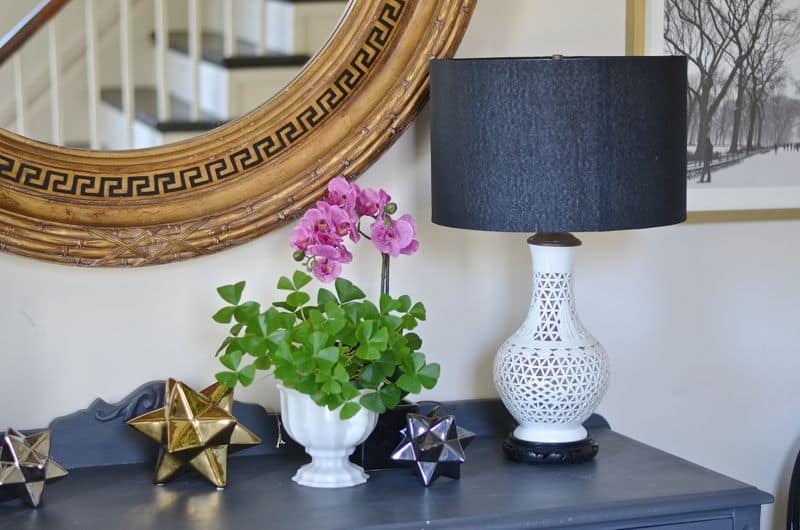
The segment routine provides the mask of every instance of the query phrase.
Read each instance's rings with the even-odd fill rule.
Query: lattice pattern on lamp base
[[[506,407],[520,425],[513,434],[523,440],[541,442],[568,442],[585,438],[586,432],[580,424],[590,416],[604,395],[609,380],[609,361],[604,349],[585,328],[577,316],[573,294],[572,266],[575,247],[548,247],[531,245],[534,262],[534,284],[532,304],[526,322],[499,348],[494,367],[494,380],[499,394]]]

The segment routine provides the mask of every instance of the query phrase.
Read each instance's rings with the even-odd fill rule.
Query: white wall
[[[778,494],[776,518],[764,517],[772,528],[782,528],[790,461],[800,445],[797,345],[800,341],[797,302],[800,298],[798,220],[764,223],[692,224],[652,230],[584,235],[577,266],[578,305],[586,325],[603,341],[612,358],[612,384],[600,410],[618,431]],[[201,259],[141,270],[81,270],[0,255],[4,303],[0,305],[0,331],[4,352],[0,370],[0,424],[21,428],[42,427],[53,417],[88,405],[97,396],[116,401],[142,382],[171,375],[198,386],[210,381],[217,367],[211,355],[224,331],[209,319],[218,306],[214,286],[247,278],[249,294],[268,302],[277,276],[294,268],[287,242],[289,228],[283,228],[244,246]],[[428,303],[429,321],[421,328],[428,356],[443,363],[442,381],[426,398],[453,399],[494,396],[490,370],[495,350],[521,321],[528,305],[529,265],[524,234],[490,234],[440,228],[430,223],[428,115],[424,111],[417,122],[359,182],[364,185],[385,187],[420,220],[421,253],[394,262],[393,292],[403,291]],[[623,52],[624,2],[521,0],[481,0],[459,55],[618,54]],[[378,261],[372,250],[362,247],[347,275],[377,291]],[[273,381],[263,378],[238,397],[277,406]]]

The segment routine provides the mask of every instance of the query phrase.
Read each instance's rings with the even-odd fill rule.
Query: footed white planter
[[[340,420],[339,409],[332,411],[315,403],[309,396],[278,384],[280,395],[282,422],[289,435],[305,449],[312,459],[311,463],[302,466],[293,477],[294,481],[303,486],[323,488],[338,488],[354,486],[366,482],[368,476],[361,467],[350,462],[349,457],[354,451],[356,446],[364,442],[376,426],[378,414],[363,408],[353,417],[347,420]]]

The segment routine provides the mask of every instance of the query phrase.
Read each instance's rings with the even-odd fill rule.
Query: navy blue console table
[[[600,443],[600,452],[594,462],[566,467],[531,466],[509,462],[502,455],[501,440],[511,422],[498,402],[488,401],[448,403],[446,408],[455,409],[459,423],[479,434],[468,450],[460,481],[440,477],[429,490],[420,486],[412,472],[404,469],[373,471],[367,484],[342,490],[325,490],[300,487],[290,480],[294,470],[307,459],[292,443],[275,450],[276,423],[262,411],[262,423],[255,427],[266,440],[261,451],[229,459],[229,486],[222,492],[196,476],[186,475],[159,488],[151,484],[153,465],[146,463],[71,468],[69,477],[48,485],[43,506],[34,511],[15,501],[0,504],[0,530],[4,530],[187,529],[371,529],[480,528],[503,529],[544,528],[652,528],[676,530],[758,530],[761,505],[772,502],[770,494],[613,432],[599,416],[589,421],[590,434]],[[69,428],[53,423],[54,438],[63,430],[63,438],[70,439]],[[98,417],[98,411],[88,410],[72,420]],[[135,407],[113,417],[119,422],[137,411]],[[70,452],[62,446],[59,450],[69,466]],[[250,413],[240,405],[240,421]]]

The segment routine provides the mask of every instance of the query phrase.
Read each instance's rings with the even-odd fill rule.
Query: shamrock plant
[[[426,316],[423,303],[414,303],[406,294],[395,299],[383,292],[377,306],[368,300],[362,290],[346,279],[336,278],[334,292],[320,287],[314,304],[304,288],[312,280],[308,274],[297,270],[292,278],[280,277],[277,287],[287,292],[286,298],[263,311],[257,301],[240,302],[245,282],[219,287],[218,292],[228,304],[214,315],[214,321],[233,325],[218,352],[221,362],[228,370],[217,374],[217,381],[231,388],[238,383],[247,386],[253,382],[256,370],[270,370],[283,385],[308,395],[319,405],[334,410],[339,407],[342,420],[354,416],[362,407],[379,413],[397,407],[404,395],[435,387],[441,369],[437,363],[427,363],[425,355],[420,352],[422,341],[413,331]]]
[[[419,246],[416,236],[416,224],[410,214],[394,219],[398,207],[384,190],[362,189],[340,176],[330,181],[325,198],[307,211],[289,238],[296,259],[322,283],[334,282],[335,293],[325,288],[319,288],[315,303],[305,289],[313,278],[299,269],[291,278],[280,277],[277,288],[287,292],[285,298],[264,309],[255,301],[240,302],[246,282],[219,287],[218,292],[227,305],[212,316],[216,322],[232,325],[217,353],[227,370],[217,374],[217,381],[229,387],[252,384],[257,370],[270,370],[283,385],[308,395],[319,405],[334,410],[340,407],[340,417],[344,420],[357,414],[362,407],[380,413],[396,407],[405,395],[434,387],[441,371],[437,363],[428,363],[420,349],[423,341],[413,331],[427,315],[423,303],[413,301],[406,294],[395,299],[389,295],[389,258],[415,254]],[[346,245],[346,238],[355,243],[362,239],[370,240],[381,255],[381,295],[377,306],[353,283],[341,277],[342,266],[353,259]],[[362,230],[361,222],[370,223],[369,234]]]

